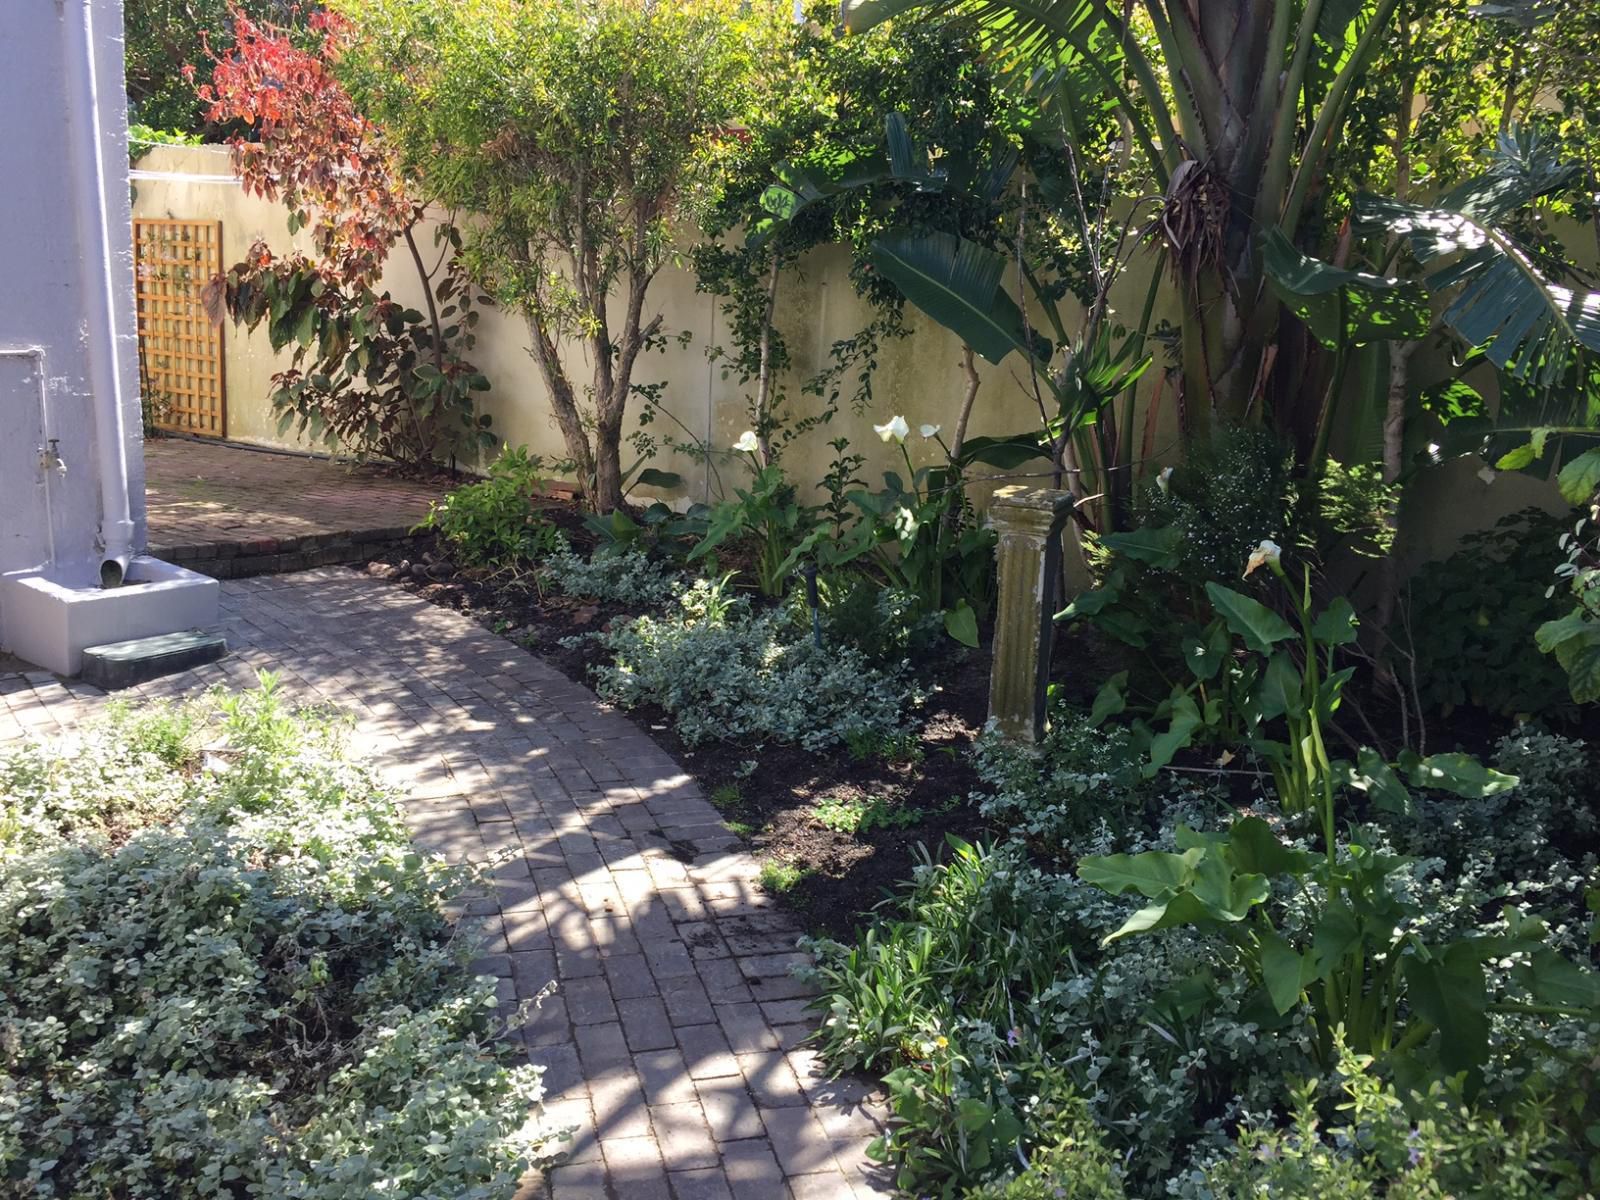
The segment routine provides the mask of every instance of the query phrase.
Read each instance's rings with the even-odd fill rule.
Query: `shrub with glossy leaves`
[[[539,513],[534,499],[543,489],[543,459],[529,454],[525,446],[506,447],[492,464],[485,479],[459,487],[432,505],[421,527],[436,530],[459,562],[466,566],[498,568],[556,553],[566,545],[557,527]]]
[[[1174,1194],[1218,1200],[1254,1200],[1258,1197],[1303,1197],[1324,1200],[1529,1200],[1590,1195],[1551,1112],[1533,1098],[1518,1104],[1515,1112],[1498,1113],[1474,1108],[1463,1099],[1461,1084],[1434,1084],[1426,1095],[1402,1097],[1377,1074],[1372,1060],[1343,1051],[1339,1065],[1337,1118],[1324,1122],[1318,1084],[1310,1081],[1297,1091],[1292,1118],[1286,1129],[1257,1121],[1247,1126],[1231,1151],[1175,1183]]]

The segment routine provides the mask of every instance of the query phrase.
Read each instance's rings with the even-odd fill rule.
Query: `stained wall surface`
[[[73,22],[81,20],[83,0],[3,0],[0,33],[0,226],[5,229],[4,270],[0,277],[0,574],[42,566],[53,553],[60,562],[87,560],[95,554],[101,510],[89,361],[98,344],[90,337],[91,289],[102,286],[99,260],[85,255],[80,198],[92,187],[72,146],[74,105],[81,102],[72,87]],[[120,0],[92,0],[99,116],[107,174],[104,192],[116,278],[114,368],[121,376],[127,464],[136,547],[145,537],[133,293],[130,196],[122,173],[127,164]],[[66,473],[40,470],[39,446],[48,437],[57,438]]]

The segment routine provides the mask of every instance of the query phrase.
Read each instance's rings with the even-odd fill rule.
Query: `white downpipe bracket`
[[[93,11],[94,0],[79,0],[78,20],[67,19],[73,44],[67,56],[74,150],[80,183],[77,198],[88,322],[86,334],[101,501],[102,585],[115,586],[121,583],[133,551],[134,526],[129,501],[122,380],[118,362],[116,330],[117,276],[106,209],[107,181],[97,82]]]

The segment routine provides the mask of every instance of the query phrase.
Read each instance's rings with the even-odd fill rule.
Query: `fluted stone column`
[[[988,512],[987,524],[997,532],[998,605],[994,638],[989,713],[1005,738],[1031,743],[1042,739],[1046,725],[1046,695],[1055,611],[1055,584],[1060,572],[1062,531],[1074,504],[1068,492],[1007,485],[996,492]]]

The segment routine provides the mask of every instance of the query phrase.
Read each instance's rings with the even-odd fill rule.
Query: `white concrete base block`
[[[81,671],[83,650],[90,646],[207,627],[218,621],[219,581],[152,557],[136,556],[130,562],[123,586],[104,590],[98,584],[98,562],[65,565],[0,577],[0,648],[60,675],[73,676]]]

